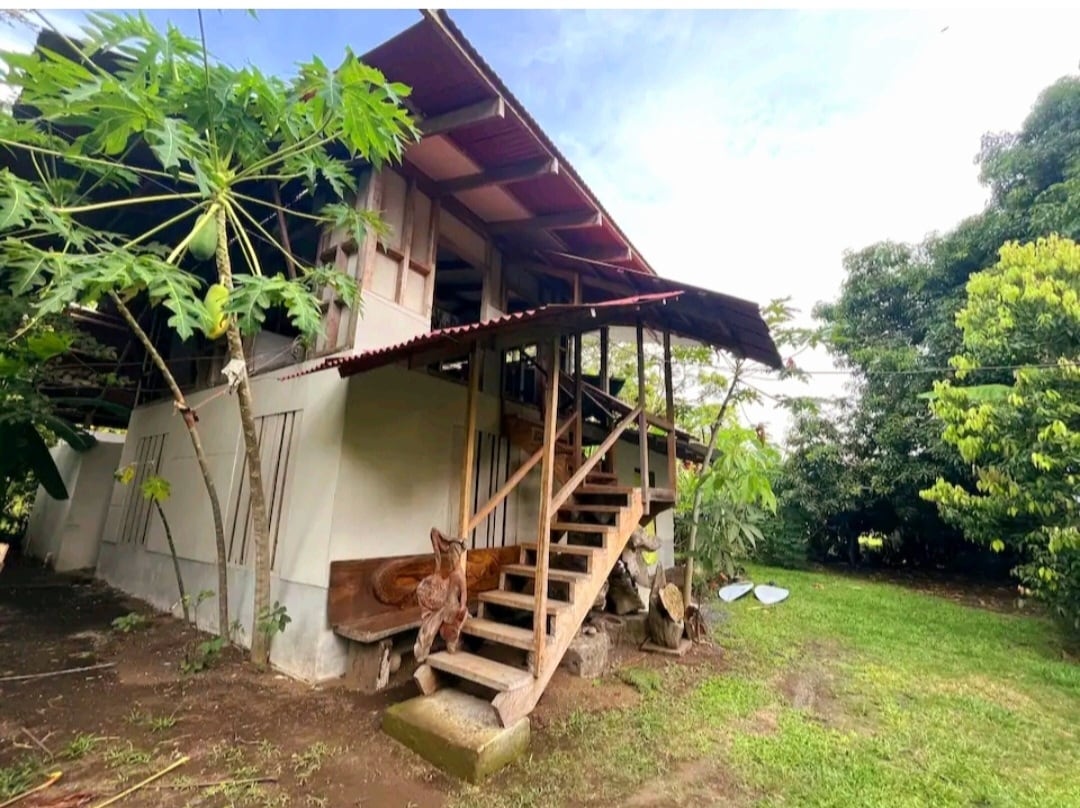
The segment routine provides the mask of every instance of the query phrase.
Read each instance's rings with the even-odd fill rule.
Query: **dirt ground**
[[[210,669],[193,675],[180,670],[185,653],[208,636],[92,579],[53,574],[22,563],[5,569],[0,579],[0,678],[106,664],[112,667],[22,681],[0,681],[0,786],[24,765],[28,784],[40,784],[43,772],[62,771],[58,783],[20,802],[20,808],[79,808],[117,794],[186,755],[191,759],[155,783],[124,799],[122,805],[171,806],[424,806],[442,806],[457,784],[379,731],[383,708],[418,693],[412,683],[376,696],[363,695],[333,683],[311,687],[271,671],[257,671],[231,649]],[[602,687],[559,671],[533,716],[534,753],[543,753],[545,728],[577,709],[602,710],[631,706],[639,696],[635,689],[611,677]],[[145,625],[126,632],[112,627],[112,620],[134,612],[150,617]],[[618,664],[648,664],[647,656],[631,649],[619,651]],[[205,785],[217,781],[245,781],[266,776],[274,781]]]

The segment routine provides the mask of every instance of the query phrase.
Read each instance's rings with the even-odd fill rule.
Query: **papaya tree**
[[[20,92],[19,103],[28,113],[0,121],[0,144],[35,168],[29,175],[6,170],[0,178],[0,228],[7,233],[1,248],[17,294],[33,296],[39,314],[57,313],[74,302],[94,304],[108,298],[123,313],[127,296],[134,293],[167,310],[167,324],[182,341],[196,334],[224,335],[238,405],[250,491],[254,552],[254,615],[270,612],[270,562],[268,521],[251,387],[247,376],[243,339],[258,332],[272,309],[281,309],[306,341],[322,330],[320,294],[328,286],[345,306],[358,306],[359,290],[354,279],[290,250],[289,223],[339,228],[361,243],[381,227],[377,216],[354,205],[357,166],[399,160],[406,143],[419,135],[402,103],[409,90],[361,62],[350,50],[336,70],[314,57],[288,80],[266,75],[253,67],[233,68],[210,57],[203,40],[190,39],[174,27],[159,33],[143,15],[91,14],[78,43],[53,32],[65,47],[39,48],[30,54],[4,53],[5,81]],[[268,659],[267,633],[252,630],[251,657],[259,663]],[[195,265],[212,257],[216,288],[207,295]],[[133,219],[145,224],[137,234],[106,223]],[[263,223],[275,216],[282,225],[275,233]]]

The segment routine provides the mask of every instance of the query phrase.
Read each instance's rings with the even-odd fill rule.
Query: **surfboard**
[[[789,590],[783,588],[770,585],[757,585],[754,590],[755,597],[764,604],[769,605],[779,603],[786,599],[789,595]]]
[[[754,586],[752,582],[736,582],[720,588],[719,593],[719,597],[726,602],[732,602],[743,596],[752,590]]]

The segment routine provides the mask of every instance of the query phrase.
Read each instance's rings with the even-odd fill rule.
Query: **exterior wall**
[[[333,639],[325,620],[329,538],[347,387],[335,373],[321,373],[281,382],[275,373],[251,379],[257,416],[295,411],[295,436],[283,498],[276,559],[272,573],[272,598],[283,602],[292,620],[285,633],[275,638],[270,659],[275,666],[302,679],[315,680],[341,672],[323,667],[320,653]],[[171,481],[171,496],[163,506],[172,528],[187,591],[217,590],[216,556],[213,521],[200,472],[187,432],[169,400],[138,408],[132,416],[121,464],[134,462],[140,438],[164,434],[158,474]],[[114,586],[143,598],[159,608],[180,612],[176,586],[163,529],[156,518],[150,520],[144,542],[123,541],[127,486],[113,486],[97,574]],[[201,436],[221,502],[227,540],[244,468],[242,440],[235,400],[223,395],[199,410]],[[245,565],[229,563],[229,612],[245,630],[240,641],[250,643],[253,579],[250,559]],[[197,624],[205,630],[217,631],[217,603],[210,598],[198,609]],[[196,409],[214,393],[211,389],[188,399]]]
[[[616,448],[615,471],[622,485],[637,485],[639,480],[638,470],[640,462],[640,450],[637,444],[626,441],[619,441]],[[673,566],[675,562],[674,553],[674,508],[669,508],[658,515],[654,521],[656,533],[660,540],[659,558],[666,568]],[[674,484],[669,484],[667,456],[650,450],[649,457],[649,469],[654,478],[654,488],[674,488]]]
[[[97,560],[100,541],[108,508],[108,499],[113,483],[113,474],[119,463],[123,446],[123,436],[107,433],[97,433],[98,445],[81,454],[62,442],[52,449],[51,453],[64,480],[69,495],[67,500],[55,500],[39,487],[27,529],[24,550],[29,555],[43,559],[51,556],[56,570],[61,571],[93,567]]]

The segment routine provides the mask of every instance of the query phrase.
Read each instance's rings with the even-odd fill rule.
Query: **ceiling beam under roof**
[[[628,262],[632,260],[633,254],[630,247],[622,246],[609,246],[605,247],[601,247],[581,249],[573,251],[576,256],[590,261],[611,262]]]
[[[501,96],[496,98],[483,101],[463,107],[435,116],[422,120],[418,126],[424,136],[428,137],[446,132],[466,126],[498,118],[505,118],[505,101]]]
[[[599,212],[591,210],[582,210],[548,215],[543,215],[522,219],[498,221],[489,223],[488,227],[491,233],[497,235],[526,232],[532,232],[552,230],[592,228],[602,226],[603,218]]]
[[[523,161],[435,183],[439,195],[453,194],[476,189],[503,185],[539,177],[558,174],[559,168],[557,159],[552,158],[543,158]]]

